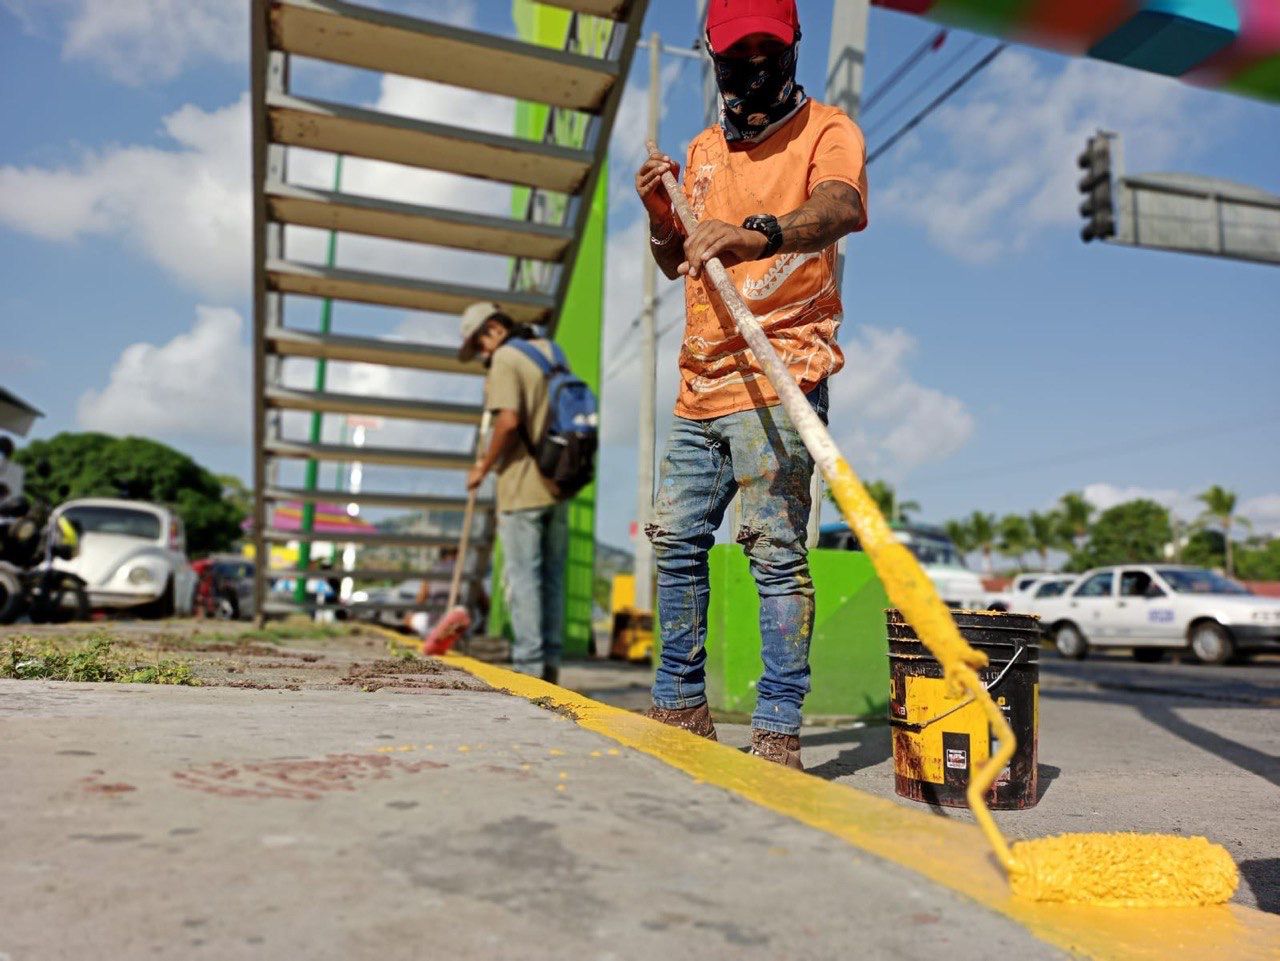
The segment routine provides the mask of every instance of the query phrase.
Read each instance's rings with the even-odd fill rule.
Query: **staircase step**
[[[575,194],[582,186],[594,159],[590,151],[422,121],[335,103],[271,92],[266,98],[269,131],[272,142],[426,168],[478,178]]]
[[[270,579],[307,577],[350,577],[357,581],[386,580],[398,582],[408,580],[427,580],[433,583],[449,585],[452,577],[451,572],[383,569],[373,568],[358,568],[348,571],[332,568],[321,568],[313,565],[306,568],[278,569],[269,569],[266,576]],[[473,578],[464,574],[463,584],[469,584]],[[479,579],[486,582],[486,578]]]
[[[264,540],[275,543],[286,543],[295,541],[346,544],[361,546],[400,546],[408,548],[446,547],[457,547],[458,535],[435,535],[386,532],[314,533],[287,530],[267,529],[264,533]]]
[[[432,312],[461,314],[467,307],[478,301],[495,301],[515,320],[524,323],[544,323],[549,317],[554,298],[545,294],[469,286],[354,270],[272,260],[266,263],[268,288],[282,293],[327,298]]]
[[[571,239],[570,228],[465,212],[311,189],[276,183],[266,188],[268,218],[283,223],[493,254],[556,262],[563,258]]]
[[[484,375],[484,368],[477,362],[458,361],[456,348],[438,345],[341,335],[311,333],[282,327],[267,330],[264,336],[268,353],[284,356],[302,357],[397,367],[446,373]]]
[[[541,0],[547,5],[570,10],[581,13],[618,21],[626,19],[628,11],[632,4],[632,0]]]
[[[281,409],[340,413],[446,423],[474,425],[480,422],[483,409],[481,405],[426,401],[407,398],[392,398],[364,395],[297,390],[280,387],[267,387],[266,398],[268,406]]]
[[[292,614],[301,614],[324,610],[339,611],[346,615],[355,615],[385,611],[405,611],[409,610],[442,611],[447,602],[429,600],[422,605],[416,605],[411,602],[406,603],[396,602],[387,603],[369,602],[345,603],[338,601],[323,603],[317,600],[309,600],[302,603],[276,598],[264,603],[263,614],[285,616]],[[405,634],[405,641],[413,640],[413,635]]]
[[[593,113],[598,112],[617,77],[615,65],[603,60],[333,0],[278,0],[270,5],[270,43],[273,49],[362,68],[434,81],[459,87]]]
[[[354,492],[326,489],[309,490],[293,488],[267,488],[264,492],[264,499],[271,502],[356,503],[368,507],[389,507],[415,509],[425,511],[460,512],[465,509],[466,498],[404,493],[395,493],[364,491]],[[492,509],[494,503],[488,499],[477,499],[476,512],[486,512]]]
[[[264,446],[265,451],[272,456],[288,458],[301,458],[325,461],[356,462],[392,466],[450,470],[470,470],[475,460],[470,454],[451,452],[365,446],[359,447],[346,445],[316,444],[283,440],[269,440]]]

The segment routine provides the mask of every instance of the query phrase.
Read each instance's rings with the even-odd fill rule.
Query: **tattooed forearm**
[[[683,237],[673,221],[667,224],[656,224],[650,221],[650,251],[662,272],[669,279],[676,279],[679,275],[677,269],[684,259],[683,244]]]
[[[783,233],[781,252],[815,252],[823,249],[860,226],[864,218],[862,203],[857,191],[851,185],[838,181],[824,181],[815,187],[809,199],[794,211],[777,219]]]

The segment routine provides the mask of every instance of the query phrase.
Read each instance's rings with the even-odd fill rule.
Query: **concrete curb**
[[[1083,957],[1111,961],[1203,961],[1208,958],[1230,958],[1234,961],[1280,961],[1280,917],[1237,904],[1175,909],[1117,909],[1032,902],[1014,897],[976,826],[943,819],[815,777],[762,762],[728,746],[713,743],[543,681],[451,652],[446,661],[500,690],[559,709],[572,716],[580,726],[652,756],[700,781],[730,792],[917,873],[1023,925],[1033,936]]]

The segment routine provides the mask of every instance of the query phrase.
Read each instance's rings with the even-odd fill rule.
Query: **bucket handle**
[[[977,699],[974,694],[942,713],[922,722],[899,722],[899,726],[913,733],[921,733],[928,727],[973,703]],[[984,685],[985,690],[989,692],[994,688],[998,686],[1025,651],[1026,647],[1020,644],[999,674],[990,682]]]

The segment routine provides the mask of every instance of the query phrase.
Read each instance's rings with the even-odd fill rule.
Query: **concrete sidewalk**
[[[7,814],[0,826],[0,899],[5,905],[0,956],[8,961],[98,958],[530,959],[987,958],[1066,958],[1017,924],[914,874],[589,731],[525,699],[497,692],[435,688],[321,691],[253,690],[0,681],[0,774]]]

